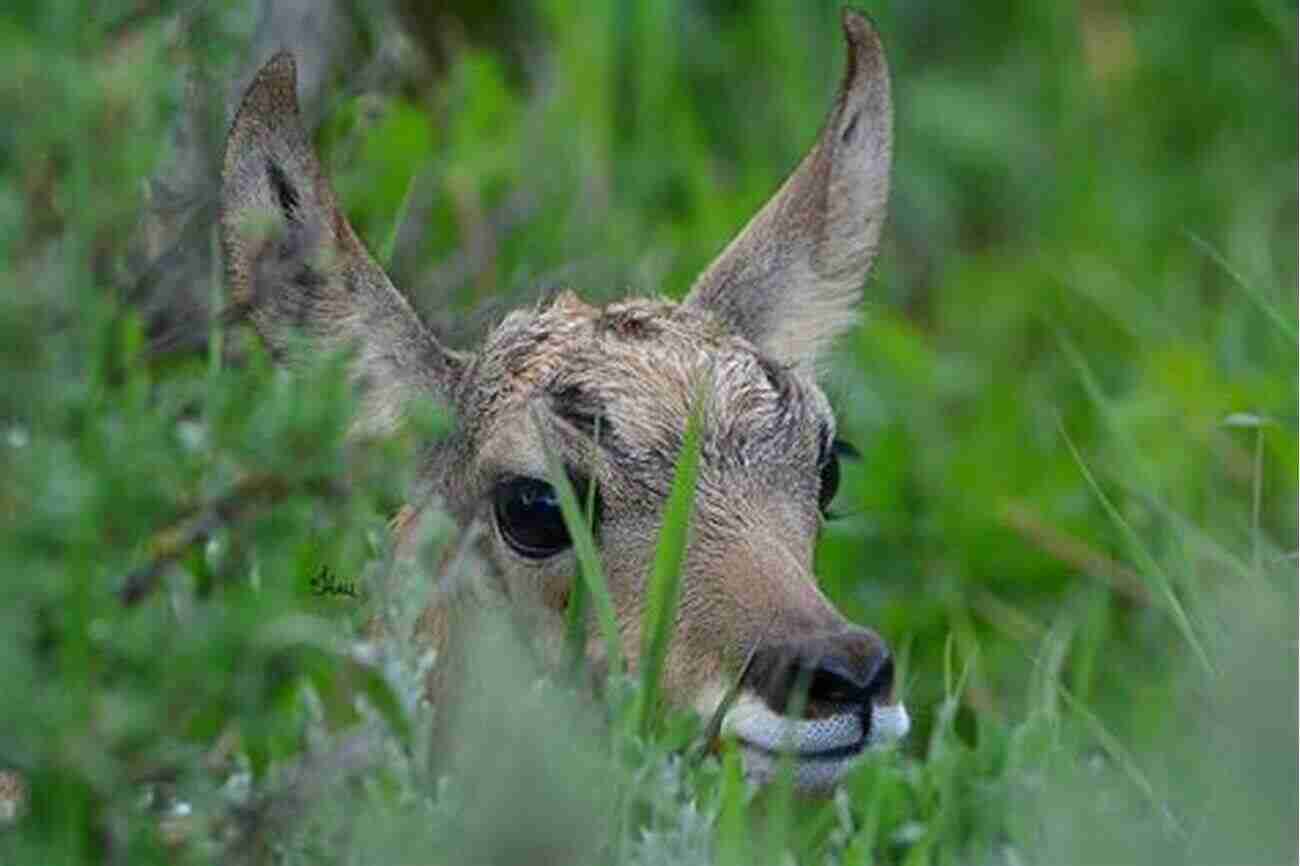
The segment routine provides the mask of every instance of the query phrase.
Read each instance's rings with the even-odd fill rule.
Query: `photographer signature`
[[[320,569],[310,582],[310,586],[314,595],[318,597],[338,597],[359,598],[359,593],[355,582],[342,580],[326,565],[322,565]]]

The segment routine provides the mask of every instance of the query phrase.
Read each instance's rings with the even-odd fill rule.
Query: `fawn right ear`
[[[424,395],[446,404],[465,360],[441,346],[368,252],[338,208],[334,194],[319,165],[299,116],[294,59],[281,51],[262,68],[246,92],[226,141],[221,191],[221,236],[234,315],[250,321],[276,357],[291,363],[307,350],[353,349],[352,375],[362,389],[363,403],[354,432],[384,432],[394,427],[407,400]]]
[[[684,304],[710,311],[736,333],[748,339],[780,363],[809,365],[831,340],[854,322],[863,283],[874,260],[887,207],[892,153],[892,108],[888,67],[880,37],[866,16],[845,8],[842,18],[848,58],[841,86],[818,141],[782,187],[697,280]]]

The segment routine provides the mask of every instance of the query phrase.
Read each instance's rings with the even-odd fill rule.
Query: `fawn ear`
[[[888,68],[879,36],[864,15],[846,8],[842,24],[847,42],[847,66],[837,98],[816,144],[776,194],[696,281],[685,303],[709,310],[730,328],[782,363],[811,364],[819,350],[853,323],[863,284],[876,253],[888,199],[892,144],[892,113]]]
[[[234,316],[248,319],[277,358],[292,363],[305,352],[349,347],[355,352],[352,373],[364,396],[354,432],[371,433],[392,429],[409,398],[424,395],[446,403],[464,360],[440,345],[364,247],[337,206],[335,196],[315,156],[299,115],[294,59],[282,51],[263,67],[247,90],[226,141],[221,191],[221,237]]]

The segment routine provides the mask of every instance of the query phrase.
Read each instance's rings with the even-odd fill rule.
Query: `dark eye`
[[[823,514],[828,517],[835,516],[828,510],[834,499],[840,484],[840,456],[852,459],[858,456],[857,450],[848,443],[837,439],[833,443],[822,463],[820,473],[819,507]]]
[[[500,482],[493,493],[496,521],[503,537],[516,552],[526,557],[538,559],[548,557],[568,548],[572,544],[562,513],[559,498],[552,485],[536,478],[516,477]]]
[[[493,493],[493,502],[501,535],[517,554],[530,559],[546,559],[573,545],[560,505],[559,494],[545,481],[514,476],[499,483]],[[571,477],[578,504],[585,507],[587,502],[588,486],[584,480]],[[596,496],[593,521],[599,520],[599,495]]]

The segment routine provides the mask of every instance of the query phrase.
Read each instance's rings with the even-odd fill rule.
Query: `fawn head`
[[[566,293],[543,307],[513,312],[471,353],[451,352],[433,336],[362,245],[339,209],[298,116],[294,64],[286,53],[271,59],[249,87],[229,134],[224,161],[221,228],[232,302],[276,355],[290,363],[300,352],[351,346],[353,376],[361,395],[360,432],[383,432],[395,424],[407,400],[429,396],[453,410],[455,430],[432,450],[421,471],[421,489],[463,523],[485,526],[482,544],[508,600],[540,610],[541,627],[559,632],[577,564],[547,471],[548,454],[561,460],[580,492],[595,486],[595,535],[616,610],[625,657],[636,666],[645,587],[686,421],[699,402],[700,461],[678,613],[664,671],[663,691],[670,702],[711,717],[738,676],[741,688],[723,718],[722,730],[740,740],[750,775],[767,778],[780,752],[793,751],[797,786],[810,792],[830,788],[862,749],[898,740],[908,729],[908,714],[893,696],[893,667],[887,647],[873,631],[849,623],[823,596],[812,573],[814,541],[838,479],[838,443],[832,411],[814,379],[816,356],[852,322],[885,219],[891,164],[892,118],[888,69],[879,38],[864,16],[844,12],[848,68],[819,140],[784,185],[698,279],[683,303],[637,298],[597,309]],[[593,627],[587,655],[599,666],[604,648]]]

